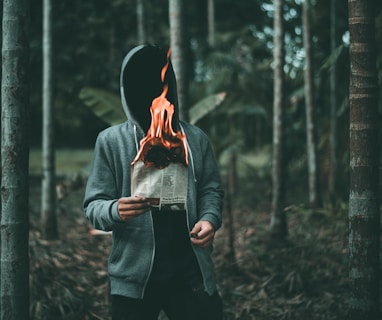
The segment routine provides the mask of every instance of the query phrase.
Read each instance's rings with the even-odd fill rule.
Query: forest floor
[[[232,212],[233,228],[229,228],[230,219],[226,208],[223,227],[217,232],[215,240],[214,258],[220,293],[224,302],[225,320],[244,319],[270,320],[283,319],[337,320],[346,318],[348,284],[347,283],[347,210],[343,208],[334,213],[323,210],[312,215],[303,205],[293,205],[287,208],[288,234],[286,241],[276,241],[269,235],[269,202],[266,195],[257,194],[254,205],[243,205],[252,195],[248,195],[235,198]],[[57,217],[59,232],[59,240],[47,241],[42,239],[39,220],[40,204],[40,179],[32,177],[30,183],[30,251],[31,319],[42,320],[62,320],[110,319],[109,283],[107,273],[107,261],[111,244],[111,236],[107,234],[97,235],[92,234],[92,228],[84,216],[82,209],[84,187],[80,180],[73,181],[73,177],[67,177],[62,183],[72,189],[58,202]]]

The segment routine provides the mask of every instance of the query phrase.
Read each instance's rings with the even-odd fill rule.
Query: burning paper
[[[132,180],[131,191],[134,196],[145,196],[152,206],[162,210],[185,210],[186,199],[187,195],[188,177],[188,170],[182,163],[172,163],[163,169],[159,170],[154,167],[146,167],[142,161],[137,161],[132,168],[131,176]]]

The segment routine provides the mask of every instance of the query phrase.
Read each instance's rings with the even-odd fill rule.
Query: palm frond
[[[215,110],[224,100],[226,96],[226,92],[221,92],[216,94],[210,95],[204,98],[191,107],[189,111],[189,115],[190,123],[194,124],[201,119]]]
[[[123,110],[119,96],[108,91],[101,89],[88,87],[84,87],[80,92],[79,97],[90,110],[98,117],[110,125],[114,125],[119,124],[126,121],[126,116]]]

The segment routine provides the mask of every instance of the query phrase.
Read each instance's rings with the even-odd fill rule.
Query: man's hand
[[[124,197],[119,199],[118,202],[118,211],[120,218],[124,221],[128,221],[133,218],[146,212],[151,208],[150,202],[144,197],[134,196],[136,197]]]
[[[202,220],[198,222],[197,222],[193,228],[190,233],[192,243],[203,248],[206,248],[210,246],[213,240],[215,233],[213,225],[208,221],[204,221]]]

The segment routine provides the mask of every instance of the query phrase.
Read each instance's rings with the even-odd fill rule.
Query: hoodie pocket
[[[146,270],[149,269],[153,253],[153,241],[151,232],[142,226],[132,225],[126,225],[124,229],[113,230],[113,244],[109,259],[109,273],[114,276],[126,278],[136,277],[138,273],[142,273],[142,270]]]
[[[124,249],[124,244],[123,246],[124,241],[121,240],[120,237],[114,236],[113,239],[112,247],[109,258],[109,263],[112,264],[116,263],[121,257],[123,253]]]

